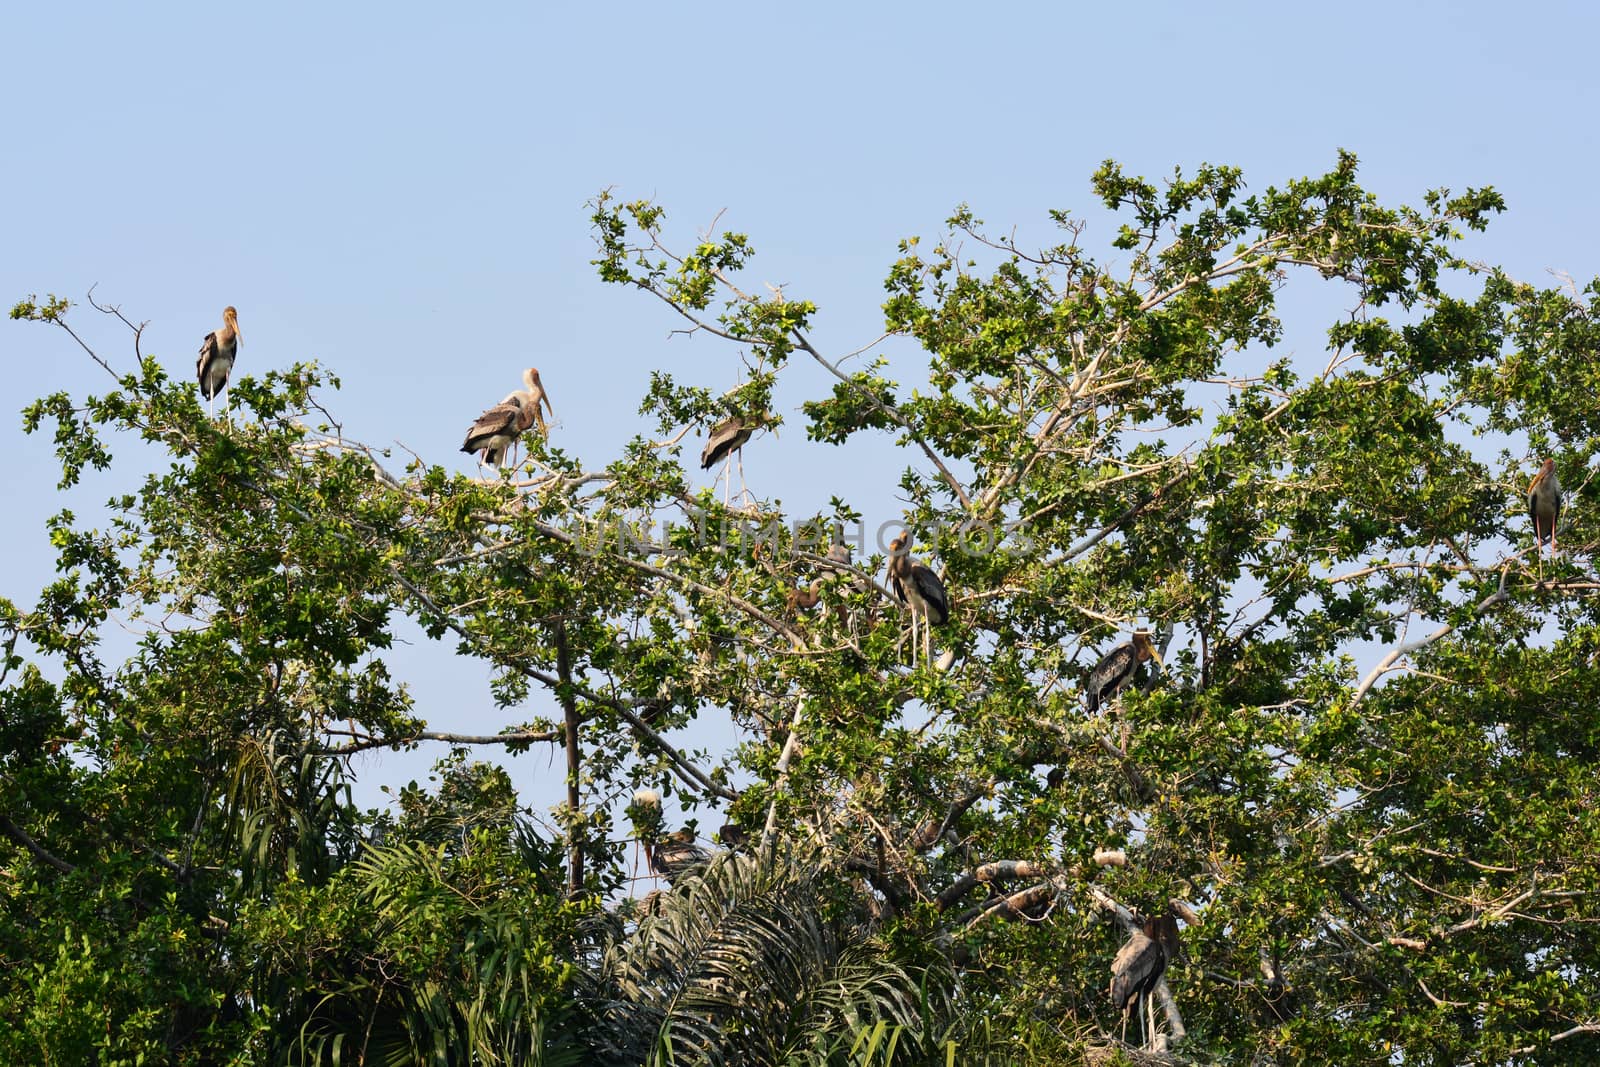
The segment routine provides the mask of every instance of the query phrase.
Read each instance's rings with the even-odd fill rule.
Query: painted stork
[[[1140,664],[1153,658],[1158,665],[1164,666],[1159,652],[1154,646],[1148,631],[1142,629],[1134,632],[1132,640],[1118,646],[1105,655],[1091,672],[1087,683],[1088,709],[1089,714],[1097,713],[1103,704],[1111,700],[1130,683]]]
[[[1171,959],[1177,954],[1179,946],[1179,931],[1176,918],[1169,907],[1161,916],[1144,919],[1139,930],[1124,944],[1113,961],[1109,995],[1113,1004],[1123,1017],[1122,1034],[1125,1043],[1128,1018],[1132,1009],[1142,1004],[1145,1009],[1142,1023],[1148,1046],[1153,1029],[1149,999]]]
[[[230,373],[235,361],[241,336],[238,326],[236,309],[232,306],[227,306],[222,313],[224,324],[221,329],[208,333],[202,343],[197,361],[197,376],[201,395],[208,400],[210,414],[214,415],[214,397],[227,386]]]
[[[735,453],[739,453],[741,482],[743,493],[742,448],[750,439],[761,424],[759,419],[736,415],[722,421],[712,428],[704,446],[701,457],[702,468],[708,470],[726,459],[730,468]],[[719,480],[726,477],[724,505],[728,504],[728,495],[731,490],[731,469],[719,475]]]
[[[1557,552],[1556,529],[1562,502],[1561,490],[1553,459],[1546,458],[1530,484],[1527,492],[1529,513],[1534,525],[1536,556],[1539,561],[1539,574],[1542,581],[1542,543],[1547,535],[1553,560]]]
[[[931,626],[943,626],[949,619],[949,602],[946,588],[935,573],[928,567],[914,562],[909,553],[908,535],[902,534],[890,542],[889,578],[892,590],[897,598],[912,611],[912,657],[915,664],[917,620],[922,619],[924,663],[931,659]]]
[[[483,452],[479,462],[492,466],[499,465],[507,452],[519,440],[521,435],[537,423],[542,433],[548,429],[539,408],[541,401],[548,408],[549,404],[536,368],[529,368],[522,374],[527,389],[509,394],[498,404],[484,412],[469,430],[460,451],[468,453]]]
[[[686,827],[662,837],[663,812],[660,794],[653,788],[641,788],[635,792],[632,802],[626,810],[633,824],[636,838],[643,846],[651,874],[665,878],[671,886],[682,875],[699,869],[709,862],[712,853],[696,843],[694,831]]]
[[[709,863],[712,853],[696,843],[694,831],[685,826],[659,842],[649,843],[647,853],[652,871],[666,879],[669,885],[676,885],[679,878],[697,872]]]
[[[791,613],[798,611],[807,611],[816,606],[820,599],[821,590],[824,579],[816,578],[805,588],[791,590],[787,596],[787,607]]]
[[[479,459],[481,465],[499,466],[510,448],[533,423],[533,414],[520,391],[509,394],[499,403],[483,412],[469,430],[460,451],[467,453],[481,452]]]

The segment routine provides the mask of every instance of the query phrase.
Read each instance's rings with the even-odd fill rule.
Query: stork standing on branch
[[[1550,543],[1550,553],[1553,560],[1557,552],[1556,527],[1562,504],[1562,494],[1553,459],[1546,458],[1530,484],[1527,492],[1529,513],[1534,525],[1536,556],[1539,568],[1539,577],[1542,582],[1542,543],[1547,535]]]
[[[498,404],[483,412],[469,430],[460,451],[468,453],[481,452],[480,463],[496,467],[524,433],[537,422],[542,434],[547,428],[539,409],[540,402],[550,406],[536,368],[528,368],[523,376],[527,389],[510,393]]]
[[[1122,1039],[1125,1044],[1128,1018],[1131,1010],[1142,1004],[1144,1011],[1141,1017],[1145,1040],[1143,1047],[1149,1047],[1153,1035],[1154,1023],[1150,997],[1179,948],[1179,931],[1176,918],[1169,907],[1160,916],[1144,919],[1139,930],[1122,947],[1113,961],[1109,996],[1117,1010],[1122,1013]]]
[[[235,361],[241,336],[238,326],[236,309],[231,305],[223,310],[224,327],[207,334],[202,343],[197,361],[197,375],[201,395],[208,400],[208,417],[214,417],[214,397],[227,386],[230,373]]]
[[[909,555],[908,535],[902,534],[890,542],[889,576],[891,588],[897,598],[910,609],[912,617],[911,637],[913,667],[916,662],[917,620],[921,617],[923,634],[923,662],[931,660],[931,626],[943,626],[949,620],[949,602],[946,588],[935,573],[926,566],[915,562]]]
[[[1118,646],[1105,655],[1091,672],[1086,686],[1089,714],[1097,713],[1103,704],[1114,698],[1131,682],[1139,665],[1153,658],[1159,666],[1164,666],[1160,653],[1153,644],[1148,630],[1141,629],[1134,632],[1132,640]]]
[[[666,879],[669,885],[674,885],[681,876],[698,870],[710,862],[711,852],[697,844],[693,830],[685,826],[663,838],[662,831],[663,813],[660,794],[654,789],[642,788],[636,791],[627,812],[634,826],[636,839],[643,845],[648,866],[652,874]]]
[[[676,885],[680,877],[698,872],[711,861],[712,852],[696,843],[694,830],[684,826],[662,840],[647,845],[647,854],[652,872],[666,879],[669,885]]]
[[[718,480],[726,479],[724,504],[726,508],[731,490],[731,471],[734,453],[738,454],[738,467],[741,480],[741,497],[747,492],[742,469],[742,448],[750,439],[761,424],[760,420],[736,415],[722,421],[713,427],[703,449],[701,457],[702,468],[709,470],[719,462],[727,459],[729,467],[718,476]]]

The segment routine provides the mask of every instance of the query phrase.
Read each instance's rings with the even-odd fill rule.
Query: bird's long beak
[[[1164,671],[1165,667],[1164,662],[1160,652],[1153,642],[1149,645],[1150,656]]]

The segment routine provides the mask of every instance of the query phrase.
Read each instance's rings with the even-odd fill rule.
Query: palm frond
[[[836,1034],[853,1035],[860,1026],[885,1021],[892,1027],[921,1031],[918,986],[867,933],[865,923],[835,920],[829,913],[837,903],[812,857],[786,856],[767,866],[749,857],[724,852],[697,875],[682,879],[631,934],[612,942],[602,954],[596,977],[594,1045],[613,1063],[778,1065],[804,1049],[829,1045]]]

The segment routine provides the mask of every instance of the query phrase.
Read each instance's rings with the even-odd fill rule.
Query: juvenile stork
[[[935,573],[928,567],[917,563],[909,556],[908,535],[902,534],[890,542],[889,574],[891,589],[898,600],[910,608],[912,616],[912,659],[915,666],[917,619],[921,617],[923,634],[923,662],[931,660],[931,626],[943,626],[949,619],[949,602],[946,588]]]
[[[1086,686],[1089,714],[1097,713],[1103,704],[1111,700],[1131,682],[1139,665],[1153,658],[1158,665],[1164,666],[1159,652],[1155,649],[1148,630],[1141,629],[1134,632],[1132,640],[1116,647],[1104,656],[1091,672]]]
[[[787,608],[791,614],[800,611],[808,611],[816,606],[820,600],[824,578],[815,578],[807,587],[790,590],[786,598]]]
[[[1539,564],[1539,576],[1542,581],[1542,543],[1547,535],[1553,560],[1557,552],[1556,529],[1562,502],[1561,490],[1552,459],[1546,458],[1529,486],[1527,495],[1530,516],[1534,524],[1536,556]]]
[[[669,885],[675,885],[682,876],[698,872],[710,862],[712,855],[711,851],[696,843],[694,831],[687,827],[683,827],[659,841],[651,843],[646,849],[652,872],[666,879]]]
[[[1122,1036],[1125,1044],[1128,1018],[1133,1008],[1143,1005],[1142,1025],[1145,1032],[1145,1046],[1149,1046],[1153,1030],[1153,1014],[1149,999],[1171,959],[1177,954],[1179,947],[1179,931],[1176,918],[1169,907],[1161,916],[1144,919],[1139,930],[1122,947],[1113,961],[1109,997],[1122,1016]]]
[[[201,395],[208,400],[208,416],[214,416],[214,397],[227,386],[230,373],[235,361],[241,336],[238,326],[236,309],[232,306],[227,306],[222,313],[224,324],[222,328],[207,334],[200,348],[197,363],[197,375]]]
[[[513,392],[496,405],[483,412],[469,430],[460,451],[467,453],[481,452],[479,461],[481,465],[499,466],[507,451],[534,422],[535,412],[521,392]]]
[[[742,466],[742,448],[760,426],[759,420],[736,415],[722,421],[712,428],[701,455],[702,468],[709,470],[718,463],[727,460],[731,468],[734,454],[738,452],[742,492],[744,488]],[[724,506],[728,504],[728,495],[731,490],[731,469],[719,474],[719,480],[726,478]]]

